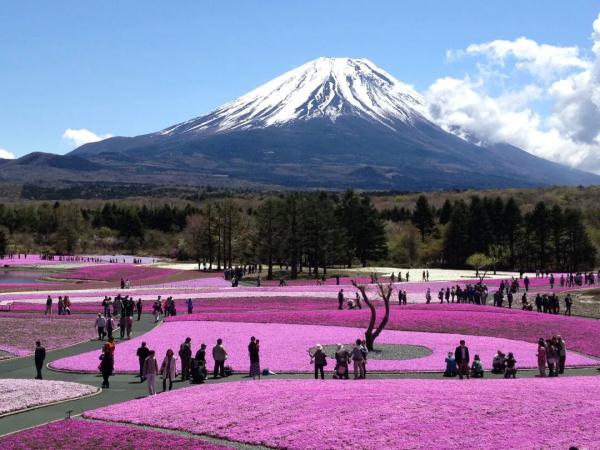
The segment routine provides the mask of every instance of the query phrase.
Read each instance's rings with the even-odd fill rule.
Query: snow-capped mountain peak
[[[341,115],[356,115],[368,120],[375,121],[392,128],[398,121],[409,123],[416,119],[422,119],[426,114],[422,96],[412,88],[398,80],[366,59],[340,58],[318,58],[281,75],[248,93],[204,116],[199,117],[163,130],[160,135],[169,135],[194,132],[210,132],[209,133],[283,125],[293,121],[326,118],[333,121]]]

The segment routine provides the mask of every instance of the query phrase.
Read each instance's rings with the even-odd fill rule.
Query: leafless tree
[[[380,282],[377,282],[377,293],[383,302],[385,309],[385,313],[383,318],[380,323],[376,327],[377,315],[377,310],[373,301],[368,298],[365,285],[359,285],[353,279],[352,283],[355,288],[360,292],[364,302],[369,308],[371,315],[365,335],[366,346],[369,351],[373,351],[375,339],[379,336],[386,326],[389,320],[390,304],[390,299],[393,292],[393,287],[391,282],[385,285]]]

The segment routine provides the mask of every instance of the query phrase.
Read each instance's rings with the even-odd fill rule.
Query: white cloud
[[[442,78],[433,83],[425,94],[431,117],[444,128],[460,136],[482,143],[506,142],[524,149],[536,155],[583,169],[600,173],[600,14],[593,23],[592,43],[593,59],[580,58],[578,47],[559,47],[541,44],[525,38],[520,38],[514,41],[494,41],[482,44],[474,44],[456,52],[449,52],[450,59],[462,57],[467,54],[483,56],[488,65],[479,65],[475,79],[468,75],[461,79],[453,78]],[[540,100],[550,105],[550,112],[543,114],[537,111],[536,104]],[[515,71],[525,71],[531,75],[532,81],[523,86],[522,77],[516,76]],[[498,78],[502,80],[500,92],[496,91]]]
[[[103,135],[99,135],[89,130],[85,129],[73,129],[69,128],[64,132],[62,136],[65,140],[69,141],[77,147],[88,143],[95,142],[112,137],[112,135],[108,134]]]
[[[15,159],[15,155],[9,151],[5,149],[0,148],[0,159]]]
[[[506,40],[496,40],[479,44],[471,44],[464,50],[447,52],[451,59],[460,58],[468,55],[485,57],[488,62],[504,67],[511,59],[515,60],[515,68],[526,71],[545,80],[549,80],[556,76],[573,69],[584,69],[589,68],[590,62],[580,57],[578,47],[562,47],[545,44],[540,44],[533,40],[523,37],[512,41]]]

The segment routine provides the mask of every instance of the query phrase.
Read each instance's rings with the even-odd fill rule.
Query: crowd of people
[[[445,360],[446,368],[443,375],[445,377],[454,377],[458,376],[460,379],[467,378],[483,378],[485,372],[484,367],[479,355],[475,354],[471,363],[470,351],[464,340],[461,340],[453,353],[449,351]],[[492,361],[492,368],[491,372],[495,374],[503,374],[504,378],[516,378],[517,369],[516,364],[517,362],[512,352],[509,352],[507,356],[499,350]]]
[[[147,382],[149,395],[156,395],[156,377],[161,376],[163,383],[163,392],[171,390],[178,373],[182,382],[188,381],[193,384],[200,384],[204,383],[208,375],[206,355],[207,344],[202,343],[194,355],[192,345],[192,339],[188,336],[180,346],[176,357],[173,349],[168,349],[160,365],[156,359],[156,352],[148,347],[146,342],[142,342],[136,353],[139,363],[139,371],[138,376],[141,382]],[[213,374],[214,379],[230,376],[233,372],[232,368],[226,365],[228,353],[223,344],[223,340],[219,338],[212,349],[212,356],[214,363]],[[250,367],[248,376],[254,379],[261,377],[260,356],[260,340],[252,336],[248,345],[248,352]],[[114,363],[114,349],[112,354]]]

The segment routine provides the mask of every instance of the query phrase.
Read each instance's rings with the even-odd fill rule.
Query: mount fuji
[[[134,137],[115,137],[81,146],[66,156],[29,155],[13,162],[0,164],[0,178],[19,176],[26,168],[43,167],[45,177],[68,177],[83,180],[120,181],[304,188],[345,188],[415,190],[466,188],[521,187],[554,184],[600,184],[600,177],[543,160],[515,147],[503,144],[488,146],[476,145],[442,129],[429,119],[423,97],[416,91],[366,59],[340,58],[320,58],[302,65],[207,114],[150,134]]]

